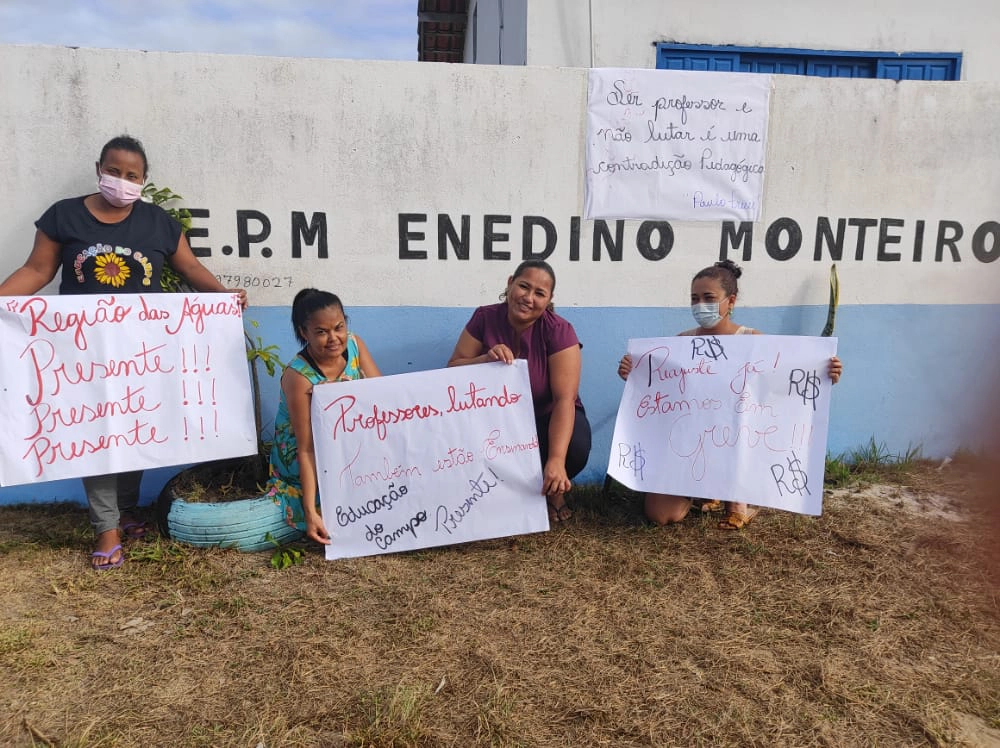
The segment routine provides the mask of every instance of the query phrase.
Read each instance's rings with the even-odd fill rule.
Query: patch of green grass
[[[31,631],[27,628],[18,626],[0,628],[0,655],[6,655],[26,649],[31,645],[32,637]]]
[[[132,545],[128,551],[128,560],[135,562],[174,563],[182,561],[190,555],[190,548],[184,545],[157,537],[147,542]]]
[[[892,453],[884,442],[877,442],[873,435],[867,443],[834,457],[826,456],[824,482],[827,487],[836,488],[846,487],[855,483],[869,483],[880,479],[902,475],[912,468],[921,455],[921,447],[910,445],[903,454]]]
[[[501,686],[494,673],[493,686],[483,703],[477,703],[476,732],[477,743],[481,745],[491,745],[515,746],[525,744],[513,735],[510,723],[515,711],[515,699],[510,690]]]
[[[825,459],[824,482],[826,486],[833,488],[840,488],[848,485],[852,482],[853,478],[851,467],[845,460],[843,455],[836,457],[832,457],[828,454]]]
[[[399,684],[393,688],[383,688],[360,696],[359,705],[363,724],[351,734],[348,744],[358,746],[411,746],[425,744],[429,736],[422,723],[423,705],[428,695],[426,689]]]
[[[238,595],[227,599],[222,599],[214,601],[212,605],[212,611],[219,612],[234,617],[238,617],[243,613],[247,606],[247,600],[243,597]]]

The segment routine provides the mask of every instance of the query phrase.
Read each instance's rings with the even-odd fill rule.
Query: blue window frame
[[[897,80],[922,80],[951,81],[960,79],[962,53],[907,53],[832,51],[796,49],[673,44],[657,42],[656,67],[662,69],[792,74],[825,77],[878,78]]]

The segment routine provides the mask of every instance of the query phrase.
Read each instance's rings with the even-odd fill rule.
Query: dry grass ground
[[[744,532],[728,534],[715,530],[716,518],[697,516],[666,530],[645,526],[636,496],[585,491],[573,520],[549,533],[383,557],[327,563],[316,549],[307,549],[304,564],[277,572],[266,554],[190,550],[164,541],[134,543],[124,569],[97,575],[84,566],[91,544],[85,512],[77,506],[0,507],[0,679],[0,745],[135,746],[810,746],[989,745],[1000,733],[1000,568],[997,564],[997,528],[982,511],[967,472],[954,464],[942,472],[921,466],[891,484],[828,494],[822,519],[766,511]]]

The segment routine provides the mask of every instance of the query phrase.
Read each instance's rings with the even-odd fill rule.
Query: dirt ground
[[[0,745],[94,746],[900,746],[945,745],[1000,746],[1000,556],[993,484],[976,484],[962,466],[921,465],[889,482],[828,492],[822,518],[766,511],[744,532],[724,533],[710,514],[662,530],[645,525],[637,497],[625,491],[582,490],[573,520],[544,534],[357,560],[326,562],[317,548],[306,547],[304,564],[276,572],[265,554],[194,550],[162,540],[131,543],[125,568],[100,575],[86,569],[91,536],[83,508],[72,506],[0,507],[0,679]]]

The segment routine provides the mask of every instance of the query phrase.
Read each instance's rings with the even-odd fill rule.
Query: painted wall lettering
[[[669,221],[615,221],[597,220],[585,223],[576,215],[567,222],[540,215],[526,215],[520,218],[504,214],[487,214],[476,220],[467,213],[457,217],[441,213],[431,220],[426,213],[402,213],[398,215],[398,257],[402,260],[429,260],[431,247],[437,247],[437,260],[471,260],[500,261],[559,258],[581,262],[580,241],[590,244],[590,261],[624,262],[634,258],[657,262],[666,258],[675,244],[675,229]],[[928,244],[928,255],[936,262],[961,262],[967,259],[989,264],[1000,257],[1000,221],[987,220],[968,232],[960,221],[948,220],[908,220],[892,217],[819,217],[807,223],[784,215],[763,228],[762,248],[767,257],[778,262],[808,258],[816,262],[870,261],[888,263],[924,261],[925,228],[929,223],[933,237]],[[719,258],[751,263],[754,258],[755,223],[726,221],[720,224]],[[501,248],[519,239],[498,227],[520,225],[520,254]],[[430,220],[438,227],[436,236],[424,230]],[[481,252],[472,253],[473,246],[481,247]]]
[[[291,211],[289,219],[289,243],[276,249],[272,238],[272,220],[265,212],[255,209],[239,209],[236,213],[232,227],[235,232],[235,258],[250,260],[256,264],[260,258],[267,260],[277,255],[303,260],[303,247],[315,247],[315,257],[307,252],[306,259],[328,259],[329,251],[327,213],[320,212]],[[200,258],[213,257],[213,248],[201,242],[209,240],[209,227],[201,223],[202,219],[207,220],[213,216],[209,208],[191,208],[192,225],[187,234],[193,253]],[[221,245],[220,251],[223,256],[234,257],[233,242]]]

